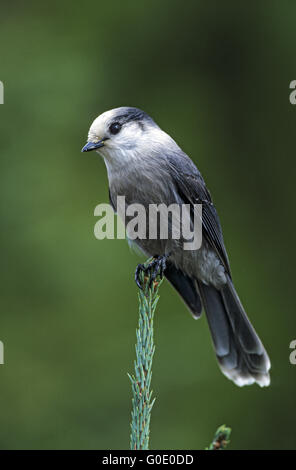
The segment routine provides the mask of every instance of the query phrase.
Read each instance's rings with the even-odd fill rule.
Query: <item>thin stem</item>
[[[153,334],[153,325],[155,309],[159,298],[158,291],[161,281],[158,275],[150,289],[149,287],[150,275],[140,272],[140,279],[142,286],[142,290],[139,290],[139,318],[138,327],[136,331],[136,359],[134,364],[135,370],[135,375],[128,374],[132,385],[132,411],[130,443],[131,450],[147,450],[149,445],[151,411],[156,398],[152,399],[151,381],[152,377],[152,366],[155,349]]]

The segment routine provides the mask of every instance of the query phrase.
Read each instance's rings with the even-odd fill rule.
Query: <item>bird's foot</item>
[[[135,281],[137,285],[141,290],[143,287],[140,276],[142,271],[145,275],[150,278],[149,283],[149,290],[152,286],[154,281],[156,280],[157,276],[163,277],[166,266],[166,262],[171,253],[160,256],[155,255],[152,260],[148,265],[138,264],[135,273]]]

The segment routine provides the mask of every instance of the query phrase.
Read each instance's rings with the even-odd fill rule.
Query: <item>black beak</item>
[[[88,152],[94,150],[95,150],[104,146],[104,140],[106,140],[107,139],[102,139],[96,143],[92,142],[87,142],[87,144],[82,148],[81,152]]]

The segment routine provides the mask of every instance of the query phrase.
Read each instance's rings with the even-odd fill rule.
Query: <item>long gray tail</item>
[[[261,386],[268,386],[270,382],[269,372],[270,366],[270,361],[261,341],[257,335],[246,314],[241,303],[230,278],[228,278],[227,284],[219,291],[213,287],[199,282],[199,289],[212,337],[217,358],[222,371],[226,376],[239,386],[249,385],[255,382]]]

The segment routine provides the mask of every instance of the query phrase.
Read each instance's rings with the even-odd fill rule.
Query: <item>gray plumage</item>
[[[176,289],[195,318],[199,318],[203,306],[207,317],[217,358],[222,371],[226,376],[240,386],[256,382],[261,386],[269,385],[269,376],[270,362],[264,347],[247,317],[233,285],[227,253],[224,244],[219,218],[202,176],[194,164],[170,136],[160,129],[158,125],[144,112],[135,108],[124,107],[112,110],[102,114],[95,120],[90,128],[87,144],[83,150],[97,150],[104,158],[108,172],[110,201],[116,212],[116,197],[125,195],[127,204],[139,203],[148,209],[149,204],[189,204],[192,208],[194,204],[202,203],[202,228],[203,240],[200,250],[191,251],[182,249],[182,240],[166,239],[146,240],[136,240],[137,244],[147,256],[171,254],[168,260],[165,275],[171,284]]]

